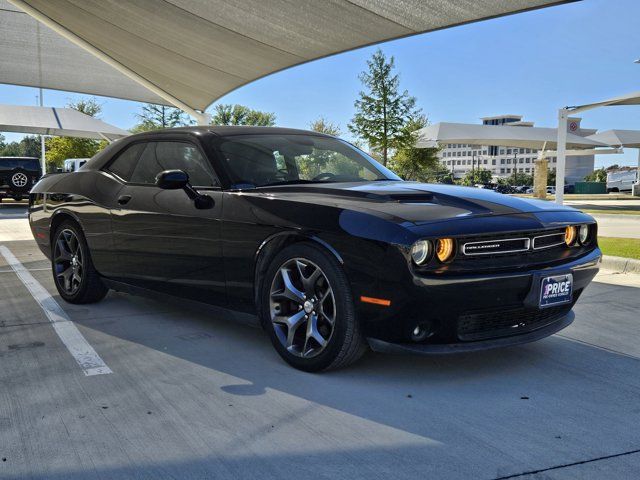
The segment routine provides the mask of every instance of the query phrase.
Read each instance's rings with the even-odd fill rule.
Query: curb
[[[633,259],[621,257],[604,255],[602,259],[601,267],[604,269],[611,270],[615,271],[619,273],[640,273],[640,260]]]

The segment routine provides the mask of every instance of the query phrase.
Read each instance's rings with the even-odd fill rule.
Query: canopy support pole
[[[44,135],[40,135],[41,145],[41,161],[42,175],[46,175],[46,158],[45,154],[46,152],[45,141],[45,137]],[[41,87],[39,90],[39,104],[42,108],[43,104],[43,90]]]
[[[557,152],[556,163],[556,179],[555,202],[561,206],[563,203],[565,174],[566,156],[566,146],[568,122],[568,115],[569,113],[567,108],[561,108],[558,112]]]
[[[8,0],[10,3],[24,11],[37,20],[76,45],[85,50],[117,70],[124,75],[140,84],[172,105],[184,111],[195,118],[199,125],[208,125],[209,118],[207,114],[199,111],[191,107],[135,72],[78,36],[28,4],[21,0]]]

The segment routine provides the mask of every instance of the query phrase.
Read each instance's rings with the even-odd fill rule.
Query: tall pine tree
[[[131,129],[135,133],[145,131],[167,128],[171,128],[190,125],[194,122],[181,110],[177,108],[153,104],[147,104],[142,107],[142,113],[136,115],[140,122]]]
[[[383,164],[386,165],[389,155],[389,150],[406,145],[408,140],[405,125],[410,119],[415,117],[418,113],[415,107],[416,101],[415,97],[410,96],[406,90],[399,94],[399,76],[394,73],[394,58],[387,59],[383,52],[379,48],[367,63],[368,71],[362,72],[359,77],[366,90],[359,93],[359,98],[355,101],[356,113],[348,127],[352,133],[366,141],[372,150],[380,152]]]

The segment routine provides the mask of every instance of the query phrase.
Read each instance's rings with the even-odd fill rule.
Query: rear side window
[[[33,159],[30,159],[26,160],[19,160],[18,162],[18,166],[28,170],[38,170],[39,168],[39,164],[38,160]]]
[[[132,173],[136,165],[142,151],[147,144],[139,143],[130,146],[123,151],[111,164],[107,169],[125,181],[130,181]]]
[[[155,142],[147,144],[130,178],[131,183],[154,184],[157,174],[165,170],[179,169],[184,171],[189,175],[190,183],[195,186],[206,187],[217,186],[218,182],[208,161],[193,144],[181,142]]]
[[[17,168],[22,168],[28,170],[39,170],[40,167],[38,159],[31,159],[9,158],[0,159],[0,166],[4,168],[10,169]]]

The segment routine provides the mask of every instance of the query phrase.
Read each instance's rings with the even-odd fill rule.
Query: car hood
[[[327,183],[265,187],[259,189],[261,193],[277,199],[334,207],[373,214],[396,223],[419,225],[460,218],[560,211],[576,211],[571,208],[558,205],[552,202],[520,198],[501,194],[484,189],[447,185],[402,181],[377,181],[364,183]]]

